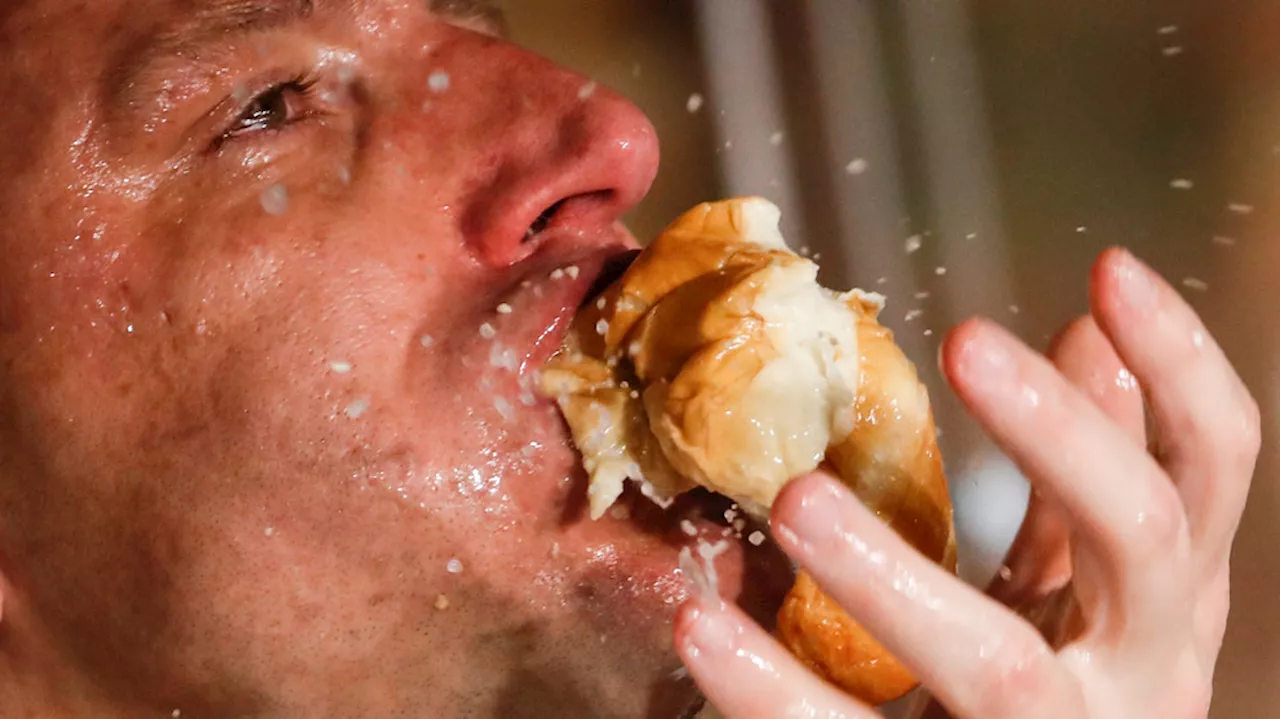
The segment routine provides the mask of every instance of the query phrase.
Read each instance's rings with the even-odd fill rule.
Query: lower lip
[[[597,253],[596,255],[567,261],[551,269],[526,277],[505,302],[511,309],[510,317],[518,317],[518,323],[512,323],[512,329],[507,332],[499,331],[510,345],[524,348],[524,356],[520,358],[519,375],[527,376],[543,366],[561,346],[580,304],[601,270],[607,258]]]

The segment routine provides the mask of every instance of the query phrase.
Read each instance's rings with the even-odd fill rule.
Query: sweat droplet
[[[1174,189],[1183,190],[1189,190],[1193,188],[1194,184],[1191,180],[1183,178],[1178,178],[1170,181],[1170,187]]]
[[[493,339],[496,335],[496,331],[493,326],[486,322],[481,325],[479,329],[479,333],[483,339]]]
[[[430,74],[428,78],[428,86],[431,91],[438,94],[447,91],[450,86],[450,77],[448,73],[444,71],[438,70]]]
[[[579,90],[578,95],[579,100],[585,101],[595,94],[598,87],[596,82],[592,81],[584,84]]]
[[[922,237],[919,235],[914,235],[907,238],[904,243],[904,249],[907,254],[913,254],[921,248],[922,244]]]
[[[350,362],[339,360],[334,360],[329,362],[329,366],[332,371],[337,374],[346,374],[352,371],[352,365]]]
[[[686,104],[686,108],[689,113],[697,113],[702,108],[704,101],[702,94],[694,93],[689,96]]]
[[[452,574],[457,574],[463,572],[463,565],[461,561],[455,558],[448,560],[446,567],[447,571]]]
[[[287,211],[288,205],[288,196],[287,189],[282,185],[277,183],[272,185],[264,190],[260,195],[260,202],[262,209],[270,215],[277,216],[283,215]]]

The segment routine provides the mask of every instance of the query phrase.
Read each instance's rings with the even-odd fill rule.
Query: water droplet
[[[1208,283],[1201,279],[1193,277],[1187,277],[1182,280],[1182,284],[1189,289],[1200,292],[1208,291],[1209,287]]]
[[[1237,240],[1233,238],[1224,236],[1216,236],[1212,238],[1212,242],[1217,245],[1222,246],[1231,247],[1237,245]]]
[[[428,78],[428,87],[434,93],[439,94],[445,92],[449,89],[451,81],[448,73],[442,70],[438,70],[431,73]]]
[[[698,113],[704,104],[704,99],[702,95],[698,93],[692,93],[689,97],[686,103],[686,108],[689,113]]]
[[[419,338],[420,345],[425,348],[429,348],[434,344],[434,340],[432,336],[425,334]]]
[[[456,558],[451,558],[446,565],[446,570],[452,574],[457,574],[462,572],[464,568],[462,562]]]
[[[508,401],[502,397],[494,397],[493,402],[495,409],[504,421],[510,422],[515,416],[514,410]]]
[[[1170,182],[1170,187],[1174,189],[1183,190],[1191,190],[1194,186],[1193,181],[1185,178],[1176,178]]]
[[[914,235],[907,238],[904,243],[904,249],[907,254],[912,254],[921,249],[922,243],[922,237],[919,235]]]
[[[1248,215],[1253,213],[1254,209],[1252,205],[1240,203],[1232,203],[1228,205],[1228,211],[1241,215]]]
[[[1181,46],[1169,46],[1162,49],[1162,54],[1166,57],[1172,57],[1180,55],[1184,52],[1184,48]]]
[[[260,204],[264,211],[273,216],[279,216],[284,214],[288,208],[288,193],[286,188],[281,184],[277,183],[272,185],[264,190],[260,195]]]
[[[776,147],[781,145],[784,140],[785,135],[782,131],[777,131],[772,133],[769,139],[771,145]]]
[[[340,360],[333,360],[329,362],[329,366],[332,371],[337,374],[347,374],[351,372],[353,368],[351,362]]]
[[[337,73],[337,78],[340,84],[344,86],[350,86],[355,80],[356,70],[353,64],[344,62],[339,66]]]
[[[590,98],[596,93],[598,86],[596,82],[592,81],[586,83],[579,89],[578,96],[579,100],[584,101]]]
[[[846,165],[845,169],[846,173],[852,176],[861,175],[867,171],[869,164],[865,159],[859,158],[855,158]]]
[[[357,419],[363,415],[368,409],[370,405],[369,400],[361,398],[351,402],[345,409],[346,416],[351,419]]]
[[[275,531],[273,527],[266,527],[264,530],[264,536],[270,537],[274,535]]]
[[[493,339],[496,335],[496,331],[490,323],[485,322],[480,326],[479,331],[480,336],[485,339]]]
[[[765,540],[765,536],[762,532],[757,530],[752,532],[748,537],[748,542],[754,546],[761,546]]]
[[[496,309],[497,313],[502,314],[511,314],[513,310],[510,304],[506,303],[500,303]]]

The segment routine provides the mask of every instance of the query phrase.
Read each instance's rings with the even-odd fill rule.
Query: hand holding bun
[[[955,571],[955,542],[952,513],[927,394],[888,331],[876,321],[880,299],[857,291],[840,295],[818,286],[816,265],[788,250],[778,230],[779,210],[763,199],[749,198],[699,205],[664,231],[613,286],[579,314],[562,351],[542,370],[542,390],[558,400],[591,478],[589,502],[592,516],[597,518],[619,497],[626,479],[639,482],[644,493],[659,504],[698,485],[732,498],[747,512],[762,519],[785,482],[824,466],[852,488],[864,503],[927,557]],[[778,615],[778,632],[789,650],[823,676],[867,702],[884,703],[910,691],[916,680],[801,572]]]

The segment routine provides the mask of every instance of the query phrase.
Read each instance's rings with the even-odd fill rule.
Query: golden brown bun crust
[[[761,319],[750,308],[761,287],[757,279],[769,267],[785,267],[804,261],[789,250],[743,241],[750,218],[740,199],[701,205],[680,218],[638,257],[622,278],[577,316],[564,351],[544,369],[544,391],[557,398],[579,445],[600,435],[596,416],[613,416],[616,436],[627,436],[628,455],[661,490],[684,491],[690,479],[713,489],[728,457],[709,417],[740,405],[741,389],[774,351],[762,337]],[[952,512],[927,393],[889,331],[875,320],[879,307],[856,292],[842,297],[856,325],[858,385],[853,403],[853,432],[828,446],[824,463],[878,516],[927,557],[955,571],[955,541]],[[788,649],[820,675],[864,701],[877,705],[902,696],[917,684],[909,672],[801,571],[778,615],[778,634]]]
[[[875,321],[873,308],[852,299],[859,323],[858,338],[864,374],[858,396],[854,434],[827,454],[829,467],[862,501],[919,552],[953,572],[956,567],[956,542],[950,501],[936,438],[936,431],[926,395],[910,363],[893,341],[891,332]],[[918,684],[910,672],[820,589],[807,572],[801,571],[778,614],[778,635],[786,647],[815,672],[865,702],[875,706],[901,697]],[[896,397],[897,411],[889,411]]]

